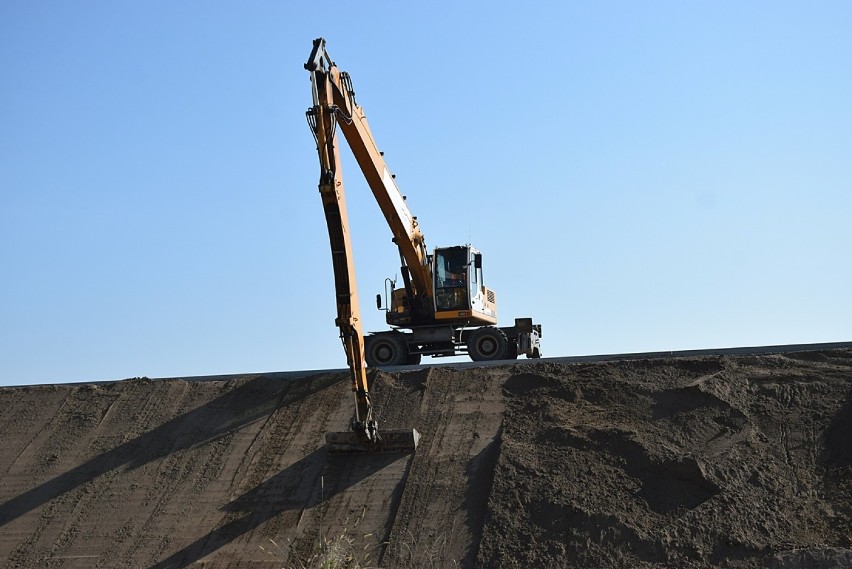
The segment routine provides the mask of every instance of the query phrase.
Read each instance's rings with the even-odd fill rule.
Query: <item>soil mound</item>
[[[479,559],[484,566],[575,566],[579,567],[710,566],[738,567],[795,566],[804,559],[822,559],[839,567],[851,558],[850,545],[850,510],[849,427],[851,376],[849,353],[833,353],[820,358],[784,356],[641,361],[571,367],[543,366],[508,378],[505,387],[507,405],[501,447]]]
[[[215,381],[133,379],[104,385],[49,386],[0,389],[0,565],[7,567],[130,567],[135,568],[330,567],[849,567],[852,557],[852,349],[780,355],[691,357],[598,363],[560,364],[546,361],[464,369],[437,367],[402,373],[372,372],[375,405],[385,428],[417,428],[422,441],[415,455],[334,456],[324,450],[324,433],[346,427],[353,405],[346,374],[328,373],[299,378],[270,374]]]

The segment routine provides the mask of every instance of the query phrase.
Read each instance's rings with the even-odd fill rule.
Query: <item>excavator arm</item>
[[[340,74],[330,61],[324,50],[324,40],[318,38],[305,68],[311,72],[313,104],[306,114],[316,141],[320,165],[319,192],[322,200],[331,249],[337,308],[336,322],[346,354],[355,401],[355,412],[350,431],[345,433],[327,433],[326,438],[333,451],[414,450],[419,436],[415,430],[379,432],[370,396],[364,353],[364,337],[361,320],[341,165],[337,127],[352,122],[350,108],[341,108]],[[416,221],[411,217],[409,227],[416,230]],[[403,229],[405,222],[400,219],[397,224],[399,229]],[[363,127],[369,135],[365,121]],[[399,200],[406,211],[401,196]]]
[[[352,426],[354,431],[368,443],[376,443],[378,438],[376,422],[374,418],[364,360],[364,338],[360,317],[360,311],[354,267],[344,187],[340,169],[340,150],[337,141],[336,127],[338,122],[328,75],[317,69],[312,75],[313,91],[313,105],[307,112],[308,120],[316,140],[320,164],[319,192],[321,196],[331,248],[337,307],[337,317],[335,321],[346,353],[355,401],[355,414]]]

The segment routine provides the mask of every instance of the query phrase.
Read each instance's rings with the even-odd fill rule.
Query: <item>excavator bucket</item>
[[[414,429],[408,430],[381,430],[379,440],[375,442],[367,440],[354,431],[338,432],[326,432],[326,441],[329,452],[337,454],[364,453],[405,453],[414,452],[420,439],[420,434]]]

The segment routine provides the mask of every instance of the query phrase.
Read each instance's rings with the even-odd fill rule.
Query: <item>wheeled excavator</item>
[[[327,53],[324,38],[317,38],[305,67],[311,75],[313,105],[305,112],[319,152],[320,170],[319,191],[322,199],[331,247],[337,306],[336,321],[347,357],[355,398],[355,415],[348,433],[326,433],[327,441],[333,450],[414,450],[420,437],[416,431],[379,431],[370,398],[365,366],[376,367],[418,364],[423,355],[440,357],[466,354],[476,361],[513,359],[521,355],[531,358],[540,358],[541,327],[530,318],[516,318],[514,326],[497,327],[496,293],[484,284],[482,254],[470,244],[437,248],[429,253],[417,219],[411,212],[372,136],[364,111],[357,103],[349,74],[339,69]],[[387,222],[400,255],[402,286],[397,287],[395,280],[387,279],[385,295],[376,295],[377,308],[384,310],[391,329],[363,335],[341,166],[338,130],[342,132]]]

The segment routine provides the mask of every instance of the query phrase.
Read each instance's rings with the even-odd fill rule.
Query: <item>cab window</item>
[[[468,291],[468,274],[469,268],[468,251],[467,247],[455,247],[436,251],[435,262],[435,281],[436,305],[439,310],[464,310],[469,308]]]

